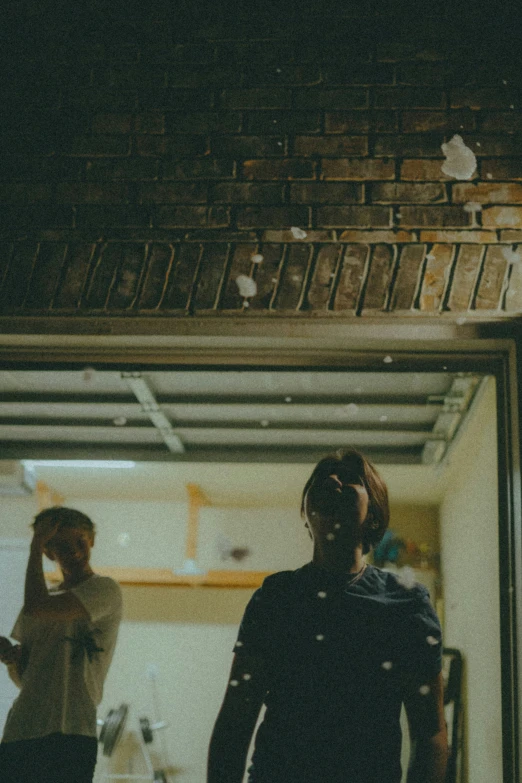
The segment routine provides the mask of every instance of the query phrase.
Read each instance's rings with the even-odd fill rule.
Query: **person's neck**
[[[361,545],[352,550],[347,551],[333,548],[326,543],[322,545],[321,541],[314,542],[314,549],[312,563],[318,567],[334,572],[345,573],[357,573],[363,568],[366,562],[364,558]]]
[[[71,588],[76,586],[87,579],[94,574],[93,570],[89,566],[86,570],[76,574],[63,574],[63,579],[60,588],[65,589]]]

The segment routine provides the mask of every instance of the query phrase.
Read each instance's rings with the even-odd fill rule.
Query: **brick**
[[[395,162],[378,159],[364,159],[350,158],[348,159],[324,159],[322,162],[322,175],[324,179],[339,180],[387,180],[395,178]]]
[[[379,227],[386,227],[390,225],[390,212],[388,208],[383,207],[361,206],[333,206],[329,207],[317,207],[317,225],[324,227],[336,227],[343,228],[351,226],[364,228]]]
[[[118,226],[123,226],[146,227],[150,225],[150,213],[148,209],[143,207],[132,205],[126,206],[94,205],[80,205],[76,211],[76,222],[77,228],[91,228],[97,230],[105,228],[112,229]]]
[[[104,309],[110,290],[121,256],[121,247],[118,243],[98,244],[92,266],[93,271],[86,289],[79,307],[89,309]]]
[[[432,227],[436,228],[453,227],[466,227],[470,225],[470,214],[464,211],[461,207],[453,206],[421,207],[401,206],[400,227]]]
[[[241,131],[242,127],[242,116],[240,112],[222,111],[218,112],[212,111],[205,111],[193,112],[169,112],[166,116],[166,128],[168,133],[189,133],[196,134],[219,133],[236,133]]]
[[[442,166],[444,159],[435,160],[407,159],[401,165],[401,180],[433,180],[448,181],[453,178],[449,177],[442,172]]]
[[[165,113],[155,111],[139,113],[135,116],[134,129],[138,134],[161,134],[165,133]]]
[[[287,89],[275,88],[253,88],[249,89],[227,89],[222,91],[221,98],[221,106],[226,109],[281,109],[290,108],[291,104],[291,91]]]
[[[108,301],[108,310],[122,310],[131,308],[135,301],[141,277],[143,272],[146,253],[146,244],[126,243],[121,246],[121,258],[110,294]]]
[[[87,157],[102,156],[125,155],[129,154],[130,145],[130,141],[128,137],[121,136],[99,135],[91,136],[75,136],[65,147],[66,153],[72,156]]]
[[[223,64],[213,63],[211,67],[207,64],[188,63],[186,64],[178,63],[168,69],[168,83],[169,87],[178,88],[190,88],[194,89],[207,88],[217,88],[234,86],[239,86],[241,82],[241,71],[233,64]]]
[[[235,165],[233,161],[206,157],[183,160],[172,160],[164,159],[162,162],[162,175],[163,179],[173,179],[177,180],[196,179],[222,179],[234,177],[235,171]]]
[[[522,130],[522,115],[519,111],[517,112],[511,110],[506,112],[494,111],[482,111],[476,114],[478,118],[477,122],[480,132],[498,132],[502,131],[506,133],[520,133]]]
[[[239,208],[237,216],[237,224],[239,228],[257,228],[293,226],[298,226],[304,229],[309,225],[309,208],[302,206],[288,206],[286,207],[251,207]]]
[[[312,230],[306,229],[306,237],[303,239],[297,239],[292,233],[290,228],[286,229],[269,229],[262,232],[262,242],[293,244],[332,242],[336,242],[336,232],[324,230]]]
[[[470,111],[462,110],[464,111],[447,112],[439,111],[403,111],[401,114],[401,131],[405,133],[414,133],[435,131],[439,131],[447,134],[462,133],[462,131],[473,131],[477,128],[474,114]]]
[[[506,293],[504,307],[505,311],[509,313],[518,314],[522,311],[522,265],[518,264],[512,267],[509,283]]]
[[[358,110],[360,111],[328,112],[325,113],[325,133],[343,133],[354,134],[372,132],[377,133],[398,132],[398,119],[397,112],[393,111],[376,111],[370,112]]]
[[[301,158],[290,158],[279,160],[244,160],[242,168],[242,175],[248,179],[263,180],[281,180],[312,179],[315,177],[316,168],[317,164],[309,159]]]
[[[364,310],[383,310],[386,305],[389,286],[395,262],[395,257],[394,248],[384,244],[378,244],[371,247],[369,272],[368,272],[362,305]]]
[[[283,259],[283,251],[284,245],[276,243],[263,243],[258,251],[263,255],[264,260],[258,267],[255,278],[257,286],[257,294],[250,302],[250,310],[270,310],[278,285]]]
[[[326,84],[345,85],[391,85],[394,81],[394,67],[387,63],[355,63],[348,60],[344,62],[329,63],[323,67],[323,79]]]
[[[164,292],[165,286],[174,258],[174,248],[172,244],[164,243],[151,243],[148,256],[146,271],[138,305],[138,310],[151,310],[155,309],[159,306]]]
[[[157,307],[162,311],[177,311],[186,310],[191,307],[191,301],[197,272],[202,251],[201,245],[183,244],[175,248],[174,262],[169,265],[163,294]]]
[[[136,136],[135,143],[136,154],[140,155],[157,157],[168,156],[184,157],[194,155],[205,155],[208,151],[207,137],[199,135],[180,134],[166,136],[146,135]]]
[[[168,48],[168,55],[176,61],[185,62],[206,63],[210,63],[214,61],[216,56],[216,43],[212,41],[196,42],[192,41],[189,43],[181,43]]]
[[[321,129],[321,117],[319,112],[270,111],[266,110],[264,111],[246,112],[244,116],[244,132],[248,134],[273,135],[302,133],[306,134],[311,133],[318,133]]]
[[[166,84],[166,74],[165,70],[162,66],[146,65],[141,63],[134,65],[127,63],[122,64],[100,65],[95,65],[92,70],[92,77],[94,86],[117,88],[145,88],[149,87],[162,86]]]
[[[194,242],[212,242],[216,241],[232,243],[253,242],[258,242],[258,231],[244,231],[229,229],[217,228],[219,229],[198,229],[184,233],[184,240]]]
[[[399,247],[399,263],[392,295],[390,301],[390,311],[411,310],[413,307],[415,294],[417,289],[419,276],[426,250],[425,244],[410,244]]]
[[[463,203],[468,201],[489,204],[495,203],[499,204],[522,203],[522,184],[508,183],[496,183],[482,182],[475,184],[468,184],[460,183],[452,185],[452,199],[454,203]]]
[[[61,183],[57,185],[56,196],[57,203],[88,204],[127,204],[130,200],[130,195],[129,186],[125,184],[115,183],[98,184],[94,183]]]
[[[246,62],[243,71],[243,86],[248,87],[256,87],[260,85],[305,86],[312,86],[321,82],[321,69],[316,62],[296,63],[285,61],[276,64],[262,58]]]
[[[97,112],[111,113],[112,112],[131,112],[135,110],[137,99],[137,92],[135,89],[123,90],[111,87],[102,88],[89,86],[84,88],[70,89],[65,89],[62,93],[62,104],[65,109],[79,108]]]
[[[369,247],[362,244],[349,244],[344,251],[337,289],[335,295],[333,307],[334,311],[356,310],[360,291],[362,286],[362,282],[369,255]]]
[[[506,229],[508,230],[498,232],[500,235],[500,242],[522,242],[522,231],[518,231],[515,229]],[[497,232],[495,232],[496,237]]]
[[[433,242],[450,243],[474,243],[479,244],[496,243],[497,239],[496,232],[481,231],[473,230],[462,231],[454,230],[423,230],[419,232],[421,241],[429,243]]]
[[[128,134],[132,132],[134,128],[133,116],[130,114],[120,114],[113,113],[109,114],[98,114],[94,116],[92,126],[93,133],[98,134]]]
[[[243,299],[239,295],[239,290],[235,279],[240,275],[244,275],[249,276],[255,272],[255,266],[252,261],[252,255],[257,252],[257,245],[253,243],[247,244],[241,244],[234,246],[232,261],[228,272],[226,284],[221,295],[219,306],[223,310],[240,310],[243,305]]]
[[[503,289],[507,266],[507,262],[502,253],[503,249],[501,246],[489,246],[486,251],[474,306],[475,310],[497,310],[500,304],[500,299]]]
[[[224,278],[229,250],[227,244],[212,243],[214,244],[204,246],[203,253],[200,263],[197,286],[194,296],[193,307],[196,311],[216,309],[222,282]]]
[[[157,179],[159,170],[159,161],[151,158],[139,158],[118,158],[114,159],[106,158],[92,160],[86,162],[86,178],[91,181],[116,181],[120,180],[137,181],[152,179]]]
[[[313,248],[309,245],[303,244],[299,245],[295,244],[290,246],[288,250],[286,262],[281,272],[276,301],[276,308],[280,311],[294,311],[299,308],[302,298],[304,285],[311,260]]]
[[[72,228],[74,217],[72,206],[63,207],[52,204],[38,205],[34,204],[26,207],[21,205],[0,207],[0,225],[5,226],[4,234],[8,233],[12,236],[37,229],[58,228]]]
[[[467,244],[459,246],[458,254],[454,270],[450,294],[447,307],[452,311],[467,311],[471,304],[471,300],[477,278],[479,272],[484,251],[480,245]]]
[[[473,151],[477,157],[492,156],[516,156],[522,154],[522,137],[519,135],[510,135],[504,134],[500,135],[486,134],[474,134],[465,136],[465,142]]]
[[[434,244],[426,258],[426,263],[420,292],[419,303],[419,307],[421,311],[436,311],[441,308],[445,291],[454,254],[454,249],[453,245],[445,244]]]
[[[4,281],[2,289],[0,293],[0,312],[11,311],[18,308],[22,305],[25,298],[28,286],[37,255],[38,249],[38,244],[31,242],[18,242],[15,246],[14,251],[10,259],[9,265],[4,276]]]
[[[376,88],[374,95],[374,104],[375,108],[405,108],[409,107],[414,108],[432,108],[436,109],[445,107],[445,97],[443,91],[429,88],[404,88],[394,87],[392,88]]]
[[[485,207],[482,211],[482,225],[486,228],[498,229],[503,228],[518,229],[522,228],[522,207],[506,206],[499,206],[497,207]]]
[[[211,140],[211,151],[213,155],[228,157],[232,157],[241,159],[246,158],[270,156],[280,156],[284,155],[284,146],[279,146],[277,138],[264,137],[260,136],[214,136]]]
[[[427,62],[403,62],[397,68],[396,80],[398,85],[412,85],[417,87],[422,84],[429,85],[443,86],[448,77],[451,72],[451,67],[447,62],[437,61],[429,61]]]
[[[214,95],[212,91],[206,90],[176,89],[170,88],[156,88],[138,92],[137,101],[139,111],[165,110],[181,112],[184,111],[203,111],[214,108]]]
[[[88,273],[93,257],[95,246],[90,243],[72,243],[68,245],[64,265],[64,270],[59,287],[54,298],[53,305],[53,310],[64,309],[77,309],[79,305],[84,287],[87,280]]]
[[[337,239],[342,242],[375,244],[376,243],[390,243],[388,244],[398,243],[415,242],[417,239],[415,232],[395,229],[387,230],[359,230],[349,229],[341,232]]]
[[[442,203],[447,201],[446,191],[444,185],[436,183],[376,183],[371,186],[371,202],[377,204],[418,203],[422,204],[437,203]]]
[[[294,91],[294,105],[297,110],[304,109],[315,109],[336,110],[362,108],[368,108],[368,92],[364,89],[352,89],[348,88],[328,89],[311,88],[306,90],[300,90],[298,89]]]
[[[221,226],[225,227],[229,225],[230,221],[229,211],[223,207],[216,207],[208,208],[204,206],[185,206],[175,207],[165,206],[156,208],[153,218],[153,225],[164,227],[177,227],[184,228],[208,226],[212,226],[216,227]]]
[[[439,134],[410,134],[384,135],[376,135],[374,143],[374,156],[397,157],[440,157],[442,140]]]
[[[351,155],[366,155],[368,151],[368,140],[366,136],[335,136],[325,137],[303,136],[297,136],[295,139],[295,155],[311,155],[318,156],[339,157]]]
[[[206,184],[197,182],[199,183],[154,183],[141,185],[139,192],[139,203],[148,204],[162,204],[177,203],[181,204],[206,203],[208,189]]]
[[[323,245],[318,252],[314,268],[313,275],[307,295],[307,301],[311,310],[323,310],[328,309],[328,305],[332,292],[341,255],[341,247],[337,244]]]
[[[81,178],[84,166],[84,161],[72,158],[45,157],[33,155],[13,154],[0,155],[0,180],[7,180],[11,182],[20,181],[25,181],[33,184],[41,182],[48,184],[53,181],[66,180],[77,180]]]
[[[29,289],[24,304],[24,309],[49,309],[60,278],[60,274],[64,264],[66,245],[62,243],[40,243],[38,253],[29,284]]]
[[[509,109],[509,105],[513,102],[512,98],[504,91],[497,88],[467,88],[455,88],[451,90],[451,108],[458,108],[467,107],[473,109],[485,109],[489,108],[500,109]]]
[[[502,160],[482,160],[479,165],[482,179],[486,179],[515,180],[522,179],[522,159],[518,158],[510,158]]]
[[[283,189],[281,185],[275,184],[239,183],[222,183],[211,186],[210,191],[210,201],[217,203],[241,203],[264,204],[281,204],[283,201]]]
[[[290,202],[297,203],[339,204],[354,203],[361,203],[363,199],[363,186],[358,184],[350,183],[333,183],[317,182],[315,183],[295,183],[290,185]]]
[[[52,191],[50,186],[45,184],[13,183],[4,183],[0,185],[0,204],[21,204],[45,202],[51,200]]]

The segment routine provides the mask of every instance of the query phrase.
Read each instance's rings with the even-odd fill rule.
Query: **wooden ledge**
[[[254,589],[261,586],[263,580],[273,571],[246,571],[224,570],[210,570],[202,575],[181,576],[168,569],[140,568],[108,567],[99,566],[94,569],[96,573],[103,576],[109,576],[122,585],[129,586],[207,587],[238,588]],[[47,580],[53,584],[61,581],[62,577],[59,571],[53,571],[45,574]]]

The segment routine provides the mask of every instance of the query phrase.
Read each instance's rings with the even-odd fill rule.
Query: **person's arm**
[[[72,593],[64,593],[57,596],[49,595],[44,576],[42,557],[44,553],[45,546],[55,533],[57,529],[56,525],[41,523],[35,530],[31,545],[25,580],[24,599],[23,610],[25,614],[35,617],[66,621],[79,618],[89,618],[88,612],[80,601]]]
[[[17,687],[21,688],[21,678],[22,674],[21,657],[22,649],[20,645],[14,645],[5,637],[0,637],[0,662],[6,665],[7,669],[8,675]]]
[[[447,732],[443,704],[443,681],[442,676],[440,672],[436,677],[411,691],[405,698],[404,702],[408,719],[411,749],[407,778],[407,783],[445,783],[448,755]]]
[[[267,689],[265,667],[262,659],[257,656],[242,654],[234,657],[226,693],[219,713],[216,720],[209,747],[207,771],[207,783],[242,783],[251,739]]]

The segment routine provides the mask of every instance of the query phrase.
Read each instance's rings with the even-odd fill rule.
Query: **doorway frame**
[[[497,391],[498,510],[503,782],[519,783],[522,748],[522,503],[521,490],[522,428],[522,322],[481,322],[458,327],[455,323],[407,319],[394,321],[372,318],[364,322],[315,321],[292,318],[122,319],[75,318],[71,319],[25,319],[11,322],[11,328],[0,335],[0,369],[72,370],[92,366],[97,369],[170,370],[244,370],[267,369],[293,371],[308,370],[410,372],[422,371],[477,372],[495,376]],[[382,362],[390,354],[393,363]]]

